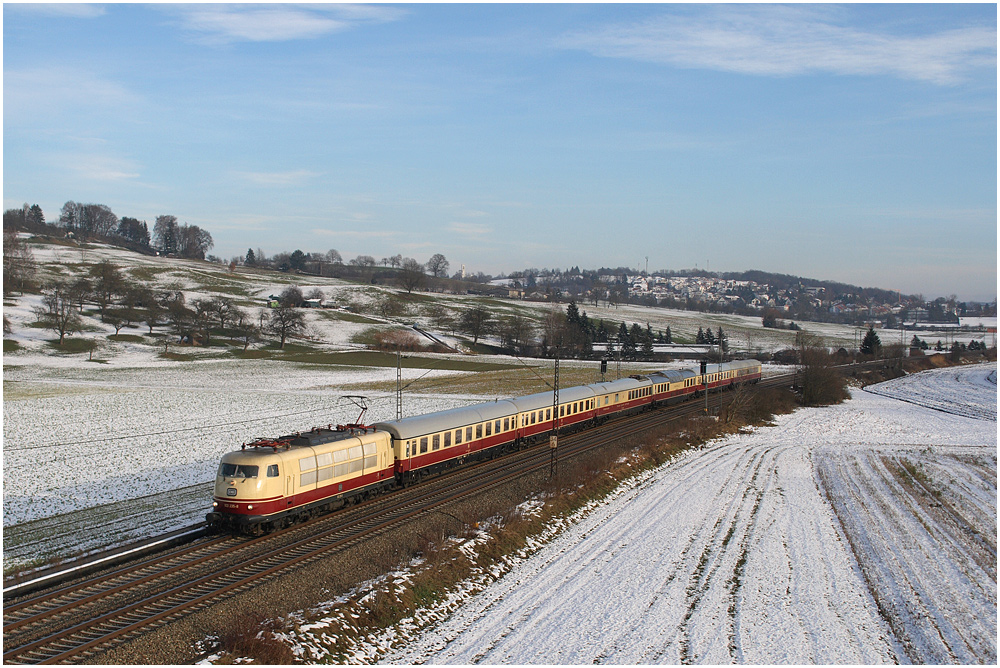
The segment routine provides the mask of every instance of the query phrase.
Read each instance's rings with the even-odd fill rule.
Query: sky
[[[441,252],[452,270],[495,274],[535,267],[762,270],[941,297],[992,301],[997,293],[997,6],[993,4],[709,5],[664,4],[42,5],[3,4],[3,208],[37,203],[52,222],[66,201],[107,204],[116,214],[148,221],[167,214],[211,232],[215,255],[227,259],[255,250],[322,252],[336,248],[346,260],[360,255],[412,257],[422,262]]]

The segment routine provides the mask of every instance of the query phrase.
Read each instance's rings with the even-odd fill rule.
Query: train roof
[[[641,379],[629,377],[611,381],[592,384],[587,387],[592,387],[596,394],[602,395],[617,392],[627,391],[647,386],[650,382],[648,378],[642,377]]]
[[[735,360],[719,364],[706,364],[706,373],[717,373],[721,371],[744,368],[756,368],[762,364],[756,360]]]
[[[488,402],[421,415],[404,418],[400,420],[376,423],[374,427],[390,432],[396,439],[407,439],[422,435],[458,428],[512,415],[518,411],[511,400],[499,400],[494,402]]]
[[[516,406],[519,412],[530,411],[553,406],[553,391],[548,391],[511,399],[512,403]],[[560,404],[594,398],[595,392],[588,386],[573,386],[566,388],[560,388],[559,395]]]
[[[655,384],[665,382],[674,383],[681,382],[686,379],[694,377],[698,374],[692,369],[687,368],[685,369],[669,369],[654,372],[649,376],[651,381]]]

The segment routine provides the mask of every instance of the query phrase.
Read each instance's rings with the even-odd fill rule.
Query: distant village
[[[506,287],[510,297],[534,300],[569,300],[617,303],[635,303],[693,310],[764,316],[773,320],[768,326],[782,327],[787,321],[802,320],[866,324],[887,327],[897,327],[904,324],[912,330],[923,326],[959,326],[961,318],[996,317],[996,303],[960,302],[954,296],[925,302],[920,296],[873,288],[863,288],[827,282],[813,282],[785,275],[774,275],[775,281],[765,281],[704,273],[602,273],[574,270],[567,272],[542,270],[538,272],[517,272],[509,277],[490,281],[493,286]]]

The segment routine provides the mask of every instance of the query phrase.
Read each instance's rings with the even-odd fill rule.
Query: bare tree
[[[301,289],[295,286],[288,286],[279,294],[279,303],[284,306],[287,306],[291,308],[297,308],[301,306],[304,300],[304,297]]]
[[[178,249],[181,255],[185,257],[197,259],[205,259],[207,251],[215,245],[210,233],[202,229],[196,225],[188,225],[184,224],[177,228],[178,236]]]
[[[221,330],[225,329],[227,321],[231,320],[233,312],[236,307],[233,299],[222,295],[216,295],[211,298],[211,302],[210,309],[219,320]]]
[[[166,309],[166,317],[171,327],[181,342],[185,340],[193,343],[196,316],[194,311],[187,306],[184,294],[178,290],[166,295],[163,303]]]
[[[246,352],[250,344],[260,340],[261,333],[260,328],[254,321],[260,316],[253,316],[242,309],[234,307],[230,314],[233,319],[234,328],[238,334],[238,338],[243,341],[244,345],[243,351]]]
[[[117,217],[108,206],[100,204],[87,204],[82,206],[82,230],[85,237],[108,237],[117,229],[119,222]]]
[[[796,333],[796,340],[801,368],[800,372],[801,400],[805,406],[818,406],[838,403],[850,397],[846,387],[846,380],[835,367],[836,361],[832,358],[820,339],[803,331]]]
[[[180,243],[177,219],[174,215],[162,215],[156,217],[153,230],[153,239],[158,248],[167,253],[174,253],[178,252]]]
[[[33,308],[38,322],[47,329],[51,329],[59,335],[58,343],[61,347],[66,334],[82,331],[83,322],[69,294],[66,286],[62,283],[54,283],[43,293],[42,306]]]
[[[519,314],[515,314],[501,320],[497,327],[497,331],[501,339],[501,346],[522,353],[530,341],[533,334],[533,327],[530,321]]]
[[[407,258],[402,261],[400,270],[397,274],[396,279],[400,286],[406,289],[407,293],[412,293],[412,290],[419,287],[425,279],[425,277],[423,265],[411,258]]]
[[[91,268],[90,275],[93,279],[93,299],[99,308],[103,322],[109,308],[118,296],[123,294],[126,284],[119,268],[109,260],[103,260]]]
[[[473,345],[477,343],[479,338],[487,332],[490,325],[492,316],[489,310],[481,306],[476,306],[463,312],[459,321],[459,328],[464,332],[473,337]]]
[[[400,298],[393,294],[389,293],[385,293],[378,298],[377,307],[382,317],[387,319],[398,316],[405,313],[406,309],[405,305]]]
[[[427,264],[428,271],[436,278],[447,276],[447,272],[449,267],[449,262],[442,254],[438,253],[431,256]]]
[[[305,329],[305,318],[303,313],[295,308],[282,303],[271,310],[268,326],[268,331],[279,337],[280,344],[279,346],[282,350],[287,338]]]
[[[37,272],[37,267],[32,253],[25,242],[19,238],[16,230],[5,228],[3,232],[3,291],[5,295],[12,294],[15,288],[22,294],[26,286],[31,284]]]

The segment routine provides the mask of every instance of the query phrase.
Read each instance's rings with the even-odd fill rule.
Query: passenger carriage
[[[555,417],[553,413],[553,392],[548,391],[517,398],[511,400],[518,410],[518,435],[520,439],[534,441],[541,435],[551,432],[555,425]],[[559,425],[561,430],[569,430],[586,421],[594,418],[596,405],[595,394],[591,386],[576,386],[559,390]]]
[[[504,450],[517,439],[516,408],[510,400],[502,400],[391,421],[377,423],[375,427],[392,435],[392,446],[396,463],[396,479],[403,486],[427,474],[437,472],[463,463],[468,459],[478,460]]]
[[[740,360],[721,364],[708,364],[705,369],[703,383],[710,391],[717,391],[737,384],[750,383],[755,383],[761,379],[761,363],[755,360]]]
[[[700,382],[698,374],[692,369],[671,369],[655,372],[649,376],[652,386],[652,401],[654,406],[677,403],[691,396],[695,393]]]
[[[596,407],[596,415],[600,421],[612,415],[635,412],[651,403],[651,383],[648,377],[640,376],[630,377],[591,385],[595,393]]]

